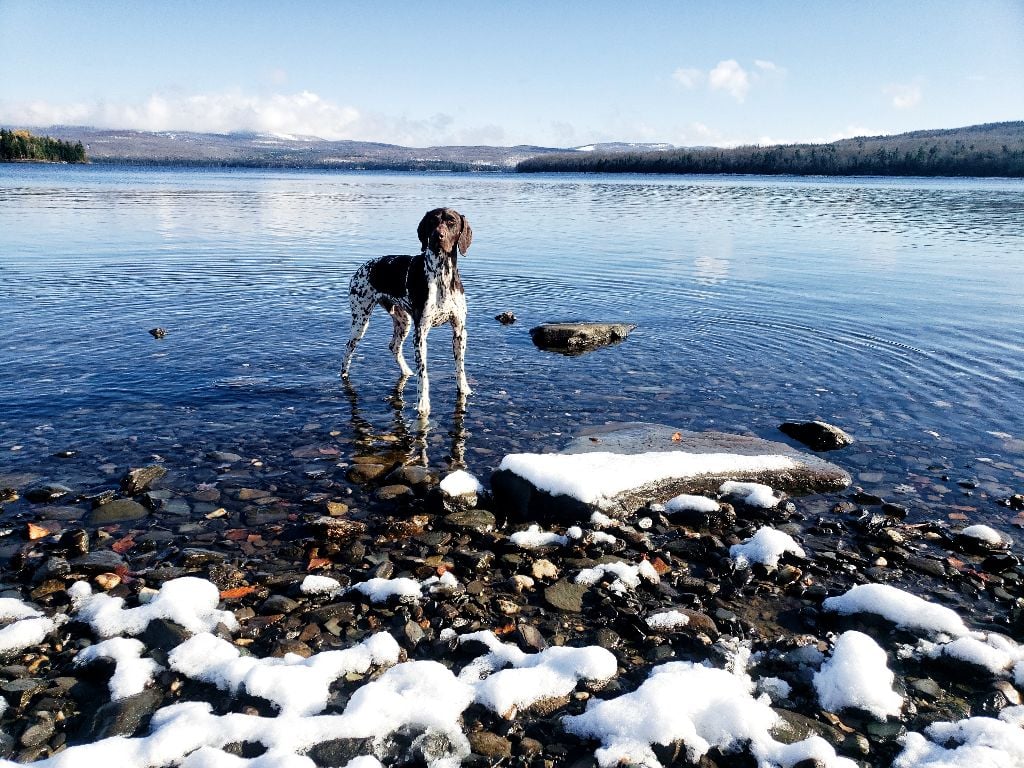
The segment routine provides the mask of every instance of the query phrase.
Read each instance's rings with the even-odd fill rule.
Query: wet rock
[[[265,615],[274,614],[287,614],[292,612],[298,608],[300,604],[296,601],[283,595],[272,595],[263,602],[260,607],[260,613]]]
[[[64,485],[50,482],[46,482],[31,487],[26,490],[23,495],[29,501],[36,503],[47,503],[52,502],[69,495],[73,493],[72,489]]]
[[[571,355],[578,355],[605,346],[623,341],[636,328],[636,324],[622,323],[579,322],[575,323],[546,323],[530,329],[531,340],[539,348]]]
[[[313,655],[313,651],[311,647],[304,642],[297,639],[283,639],[276,642],[270,653],[271,656],[281,658],[288,654],[294,654],[307,659]]]
[[[373,481],[385,475],[390,469],[392,465],[373,463],[358,463],[351,466],[346,475],[348,480],[353,483],[362,485]]]
[[[168,652],[189,638],[191,634],[182,626],[163,618],[157,618],[150,621],[140,638],[147,648]]]
[[[73,569],[91,576],[102,573],[113,572],[125,566],[124,558],[116,552],[109,550],[97,550],[69,561]]]
[[[495,316],[495,320],[504,325],[510,325],[515,323],[517,319],[513,313],[509,311],[505,311]]]
[[[334,542],[345,543],[367,532],[367,524],[361,521],[345,518],[336,518],[325,516],[317,519],[311,525],[314,534],[318,539]]]
[[[386,481],[390,483],[403,485],[421,489],[431,486],[437,483],[438,477],[437,473],[426,467],[409,465],[402,465],[386,476]]]
[[[825,422],[818,421],[796,422],[792,421],[783,423],[778,427],[781,432],[816,451],[830,451],[845,447],[854,443],[853,438],[840,428]]]
[[[0,692],[6,699],[9,706],[18,711],[24,710],[35,695],[45,689],[46,681],[35,678],[22,677],[0,684]]]
[[[190,569],[199,568],[210,563],[220,563],[227,559],[227,555],[221,552],[200,548],[190,547],[182,550],[180,554],[181,562],[182,566]]]
[[[741,471],[702,474],[683,478],[668,478],[626,490],[607,500],[601,511],[613,517],[628,517],[650,502],[663,502],[681,493],[704,494],[717,491],[722,482],[729,480],[764,483],[777,490],[792,494],[841,490],[851,483],[850,474],[816,456],[798,451],[787,445],[753,437],[715,432],[686,432],[669,426],[634,422],[585,430],[560,452],[570,454],[599,451],[630,455],[651,452],[680,451],[697,454],[727,453],[748,456],[772,455],[789,458],[793,466],[777,470]],[[530,481],[507,469],[495,472],[490,480],[499,512],[512,519],[555,519],[575,522],[589,517],[592,510],[590,506],[568,496],[552,494],[534,486]]]
[[[212,451],[206,454],[208,458],[216,462],[228,464],[240,462],[243,457],[236,453],[220,451]]]
[[[406,485],[400,484],[391,484],[379,488],[376,493],[378,499],[385,501],[390,501],[395,499],[412,497],[414,494],[412,488]]]
[[[572,582],[566,579],[562,579],[544,590],[544,596],[547,603],[551,606],[559,610],[578,613],[582,611],[583,597],[589,589],[586,585]]]
[[[120,492],[126,496],[135,496],[148,490],[152,484],[166,475],[167,470],[162,465],[150,465],[145,467],[130,469],[120,480]]]
[[[161,327],[156,327],[149,330],[148,333],[154,338],[159,340],[165,338],[166,334],[166,330]]]
[[[149,511],[141,504],[129,499],[118,499],[101,505],[92,511],[89,518],[89,523],[93,525],[106,525],[111,523],[132,521],[142,519],[149,515]]]
[[[538,652],[543,650],[548,647],[548,643],[537,627],[527,623],[521,622],[517,626],[516,632],[512,636],[523,650],[530,652]]]

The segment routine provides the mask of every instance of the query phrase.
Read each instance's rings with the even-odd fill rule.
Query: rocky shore
[[[986,526],[958,526],[946,520],[907,523],[905,506],[853,487],[801,495],[736,493],[719,478],[682,501],[652,495],[616,517],[580,508],[575,519],[511,515],[490,481],[408,465],[399,453],[345,454],[327,439],[292,451],[293,468],[275,467],[242,452],[210,451],[188,469],[160,463],[98,469],[94,485],[72,488],[35,473],[1,473],[0,602],[0,758],[49,765],[327,766],[422,765],[590,766],[601,765],[800,766],[1018,765],[1024,758],[1024,648],[1024,569],[1014,543]],[[1024,512],[1024,496],[1006,497],[1008,512]]]

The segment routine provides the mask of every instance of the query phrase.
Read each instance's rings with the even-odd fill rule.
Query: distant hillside
[[[83,145],[79,142],[74,143],[58,140],[48,136],[36,136],[27,131],[0,129],[0,162],[11,162],[24,161],[47,162],[81,163],[88,162]]]
[[[107,130],[74,126],[53,126],[45,129],[50,135],[85,145],[92,162],[98,164],[181,165],[250,167],[366,169],[384,170],[512,170],[519,161],[551,152],[566,151],[534,146],[493,147],[475,146],[412,148],[380,143],[349,141],[328,141],[314,137],[251,133],[211,134],[184,132],[149,132],[125,130]]]
[[[594,152],[551,153],[525,160],[516,166],[519,172],[590,172],[613,173],[850,175],[1024,177],[1024,121],[987,124],[947,130],[917,131],[900,135],[853,138],[826,144],[799,144],[762,147],[747,146],[728,149],[714,148],[685,148],[648,152]]]

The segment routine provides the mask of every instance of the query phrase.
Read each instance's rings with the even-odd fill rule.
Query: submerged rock
[[[530,330],[531,338],[536,346],[542,349],[573,355],[579,354],[622,341],[636,328],[636,324],[619,323],[577,322],[579,323],[549,323],[536,326]]]
[[[680,494],[704,494],[717,491],[724,481],[757,482],[792,495],[844,489],[852,482],[849,474],[839,467],[784,444],[747,436],[713,432],[687,432],[663,425],[634,422],[585,430],[560,453],[520,461],[526,454],[510,455],[490,480],[499,512],[513,518],[536,517],[570,520],[585,519],[595,507],[614,517],[626,517],[650,502],[664,502]],[[538,480],[557,457],[601,452],[612,455],[599,463],[608,465],[600,475],[586,467],[581,459],[578,477],[570,476],[571,467],[560,468],[557,490],[549,490],[546,481]],[[693,471],[675,468],[665,474],[647,473],[632,466],[631,459],[641,454],[658,454],[681,453],[693,455]],[[653,479],[625,480],[627,472],[639,479],[649,474]],[[718,459],[711,454],[728,455]],[[597,490],[586,488],[592,482]],[[677,464],[688,464],[682,457]]]

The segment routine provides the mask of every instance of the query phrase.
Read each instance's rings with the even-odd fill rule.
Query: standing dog
[[[472,229],[464,216],[451,208],[440,208],[427,212],[418,226],[417,232],[423,251],[417,256],[387,256],[367,262],[358,269],[350,281],[350,296],[352,327],[341,373],[347,379],[355,348],[367,329],[374,304],[380,304],[393,318],[393,335],[389,346],[405,378],[412,374],[403,356],[402,347],[412,325],[415,329],[415,351],[419,386],[417,412],[423,419],[429,415],[430,405],[427,369],[427,334],[432,327],[450,322],[453,333],[453,345],[459,394],[463,396],[471,393],[465,374],[466,322],[467,308],[464,291],[457,266],[458,252],[466,253],[472,241]]]

